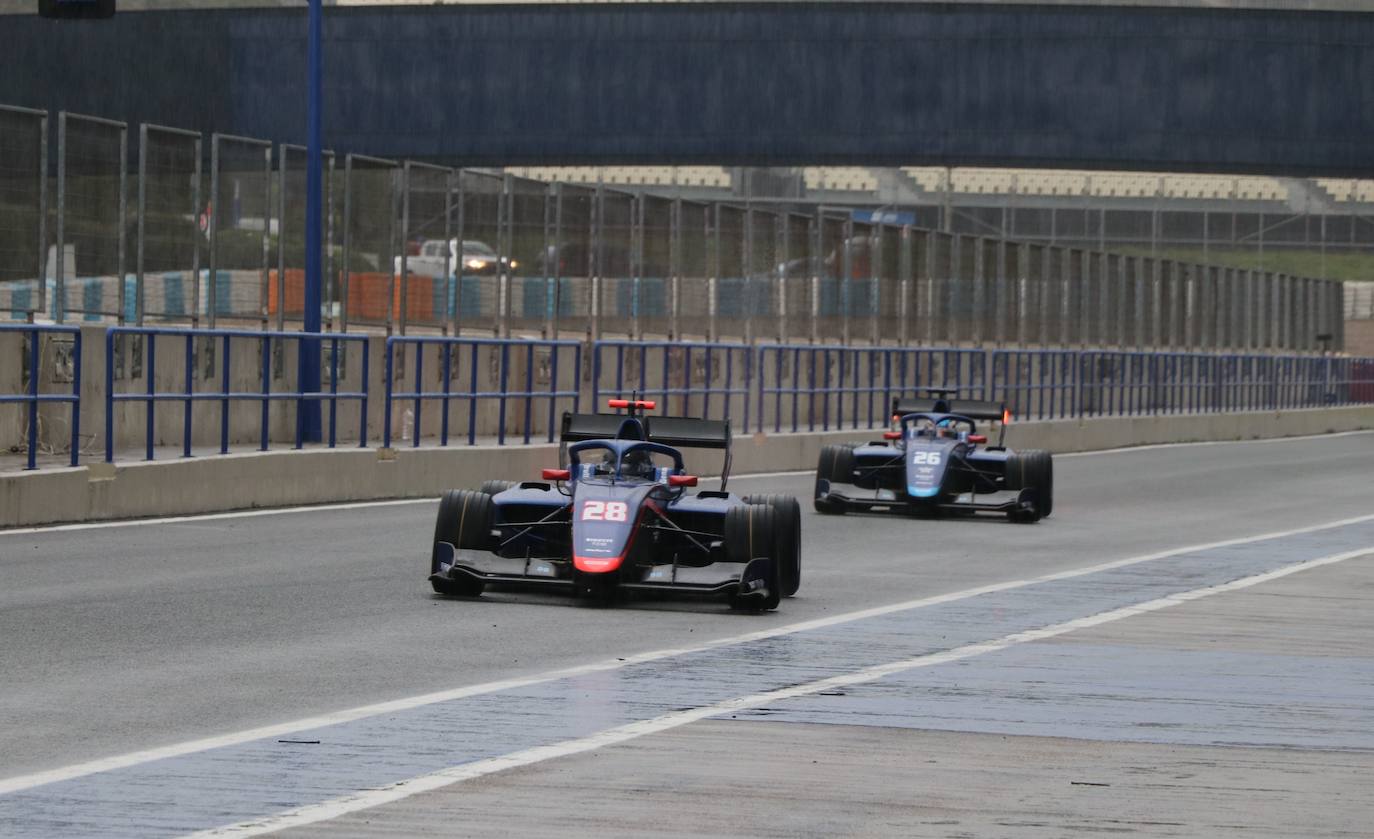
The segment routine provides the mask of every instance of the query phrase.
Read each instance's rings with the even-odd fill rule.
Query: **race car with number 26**
[[[453,490],[442,496],[435,530],[429,578],[435,593],[473,598],[489,587],[547,589],[607,603],[629,592],[724,598],[733,609],[760,611],[776,609],[782,597],[794,595],[800,585],[800,508],[792,496],[739,497],[727,491],[731,443],[729,421],[645,415],[656,403],[642,400],[610,400],[609,407],[624,413],[563,415],[561,434],[566,466],[542,471],[542,480],[517,483],[490,480],[478,490]],[[699,480],[686,470],[682,448],[724,449],[721,490],[689,492]]]
[[[814,508],[822,514],[841,514],[854,510],[935,514],[989,512],[1006,514],[1012,522],[1032,523],[1049,516],[1053,508],[1053,464],[1050,452],[1038,450],[1013,451],[1002,445],[1011,417],[1003,403],[953,398],[951,391],[931,390],[929,398],[894,399],[892,414],[895,428],[883,434],[883,440],[860,445],[827,445],[821,451],[815,483]],[[979,420],[1001,423],[998,444],[989,446],[987,436],[978,432]]]

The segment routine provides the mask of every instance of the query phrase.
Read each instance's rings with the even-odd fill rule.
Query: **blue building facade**
[[[1054,6],[869,3],[694,4],[437,6],[332,8],[326,11],[326,144],[338,150],[468,165],[642,163],[1058,166],[1346,176],[1374,176],[1374,13]],[[125,13],[108,22],[57,22],[24,15],[0,17],[7,53],[0,102],[301,143],[305,133],[305,17],[300,10],[250,9]]]

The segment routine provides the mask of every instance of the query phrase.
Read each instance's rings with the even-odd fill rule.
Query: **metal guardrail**
[[[230,402],[251,400],[261,402],[260,451],[270,449],[270,406],[273,401],[294,401],[298,407],[294,449],[303,448],[305,429],[299,418],[301,405],[310,400],[329,401],[328,447],[337,446],[337,403],[341,398],[360,401],[360,448],[367,445],[367,420],[369,353],[366,335],[326,334],[311,337],[305,333],[200,329],[164,329],[148,327],[112,327],[106,331],[105,410],[105,463],[114,462],[115,434],[115,403],[129,401],[146,403],[145,460],[154,460],[155,406],[157,402],[174,401],[183,403],[183,457],[192,457],[192,408],[196,401],[216,401],[220,403],[220,454],[228,454],[230,442]],[[273,391],[273,342],[311,340],[329,345],[329,390],[319,392]],[[143,360],[146,383],[143,393],[119,393],[114,390],[117,361],[116,340],[119,335],[142,336],[145,340]],[[231,377],[232,341],[259,341],[261,353],[261,389],[257,392],[232,391]],[[157,338],[183,338],[183,389],[179,391],[157,391]],[[219,389],[215,391],[195,391],[196,355],[195,340],[219,341]],[[340,346],[353,343],[362,346],[361,391],[339,391]]]
[[[885,426],[894,397],[911,395],[926,387],[948,388],[981,395],[986,384],[986,351],[976,349],[859,347],[791,344],[758,346],[759,385],[757,392],[759,422],[757,431],[764,431],[771,401],[773,432],[782,432],[790,414],[790,431],[843,429],[847,415],[850,428]],[[860,426],[860,416],[866,417],[867,426]]]
[[[70,465],[74,467],[79,464],[79,436],[82,359],[82,337],[80,328],[29,324],[0,324],[0,333],[22,333],[29,337],[30,346],[27,370],[27,392],[22,394],[0,394],[0,404],[27,404],[27,449],[26,470],[37,469],[36,459],[39,433],[39,406],[43,403],[66,403],[71,405],[70,429],[71,433]],[[72,365],[72,394],[43,394],[38,391],[41,368],[41,336],[55,334],[73,336]]]
[[[553,442],[558,399],[570,399],[572,410],[578,409],[581,394],[578,388],[558,389],[560,367],[580,375],[583,343],[570,340],[528,340],[443,337],[394,336],[386,341],[386,408],[384,416],[383,447],[391,448],[393,436],[393,404],[399,400],[411,401],[413,427],[409,435],[413,446],[418,447],[421,437],[422,408],[425,401],[440,401],[440,445],[448,445],[450,434],[450,406],[453,400],[468,400],[467,443],[471,445],[476,443],[478,408],[480,402],[494,400],[498,405],[498,444],[505,445],[508,403],[512,400],[523,400],[524,418],[522,440],[528,445],[532,437],[534,399],[548,400],[546,440]],[[401,348],[403,365],[407,346],[414,346],[413,365],[415,389],[397,392],[397,348]],[[424,390],[424,347],[439,347],[438,357],[440,390]],[[485,389],[479,385],[481,352],[485,348],[497,367],[497,389]],[[541,390],[532,386],[545,373],[541,351],[546,354],[548,387]],[[456,378],[461,385],[461,370],[467,368],[468,388],[459,390],[452,387]],[[524,388],[510,388],[512,372],[523,374]],[[524,365],[512,367],[512,353],[524,350]],[[572,356],[570,369],[562,357],[569,352]],[[464,350],[467,354],[466,364],[461,357]]]
[[[458,435],[469,445],[494,432],[497,444],[556,439],[560,406],[578,410],[585,396],[599,406],[604,398],[637,395],[659,399],[663,413],[735,419],[741,432],[774,433],[886,427],[891,400],[930,388],[949,389],[965,397],[1004,401],[1019,419],[1196,414],[1374,404],[1374,358],[1131,352],[1104,350],[1022,350],[648,341],[535,340],[397,335],[386,340],[383,446],[390,447],[398,436],[415,448],[435,439],[445,447]],[[215,410],[195,410],[196,403],[218,403],[219,453],[256,432],[259,450],[271,448],[271,404],[329,402],[327,445],[338,445],[338,400],[358,401],[358,446],[373,445],[368,438],[369,336],[329,332],[313,338],[302,333],[143,327],[105,328],[105,462],[115,461],[117,403],[144,404],[144,456],[155,459],[160,403],[180,403],[181,455],[191,457],[197,422],[206,430]],[[49,402],[71,404],[72,465],[78,465],[81,397],[81,328],[16,323],[0,326],[0,333],[23,333],[33,349],[26,360],[27,392],[0,396],[0,403],[27,407],[27,469],[37,468],[39,405]],[[306,341],[325,344],[326,384],[317,392],[283,389],[285,346]],[[70,394],[41,393],[43,335],[70,336],[73,348]],[[260,415],[231,413],[233,402],[258,403]],[[116,392],[118,374],[126,372],[139,390]],[[298,420],[293,447],[303,448],[307,432]],[[467,410],[459,419],[455,434],[454,401]],[[278,441],[291,434],[278,416]],[[352,390],[341,390],[343,380],[362,382]],[[360,344],[361,356],[348,353],[348,344]],[[257,348],[256,364],[244,357]],[[394,425],[404,414],[400,435]]]

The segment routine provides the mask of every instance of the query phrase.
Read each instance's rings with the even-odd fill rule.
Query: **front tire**
[[[432,589],[439,594],[472,597],[480,595],[485,587],[482,582],[468,579],[432,578],[439,573],[439,542],[446,542],[458,549],[491,550],[491,530],[495,509],[490,495],[479,491],[465,490],[452,490],[445,493],[441,500],[437,517],[431,559]]]
[[[495,495],[505,491],[515,486],[516,482],[501,480],[487,480],[479,487],[478,492],[489,495]]]
[[[762,504],[746,504],[730,508],[727,512],[724,523],[723,540],[728,560],[748,565],[753,559],[767,557],[768,561],[754,567],[750,577],[741,577],[741,586],[759,579],[768,593],[762,599],[737,594],[731,597],[730,607],[737,610],[768,611],[776,609],[782,597],[782,587],[780,573],[781,564],[774,541],[777,525],[773,507]]]
[[[775,521],[774,541],[780,560],[779,573],[782,597],[793,597],[799,589],[801,576],[801,516],[799,503],[794,496],[770,494],[743,498],[746,503],[765,504],[773,508]]]
[[[842,515],[845,511],[843,503],[825,500],[821,498],[822,481],[826,481],[832,486],[836,483],[851,483],[853,479],[854,455],[852,446],[831,444],[823,447],[819,456],[813,505],[816,512],[828,515]]]
[[[1009,517],[1012,521],[1020,523],[1031,523],[1050,516],[1053,509],[1053,464],[1051,452],[1043,450],[1026,450],[1014,454],[1007,461],[1006,484],[1008,489],[1019,490],[1029,490],[1033,509],[1012,512]]]

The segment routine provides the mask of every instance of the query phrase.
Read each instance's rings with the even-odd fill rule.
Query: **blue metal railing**
[[[758,346],[757,430],[764,431],[771,406],[773,432],[811,430],[843,429],[847,416],[850,428],[885,426],[893,398],[912,395],[927,387],[948,388],[976,398],[982,396],[987,386],[986,352],[966,349],[869,347],[789,344]]]
[[[36,459],[39,433],[39,407],[41,403],[66,403],[71,405],[70,424],[71,439],[70,465],[74,467],[79,464],[79,448],[80,399],[82,366],[82,337],[80,328],[74,327],[25,324],[0,324],[0,333],[20,333],[28,337],[29,347],[27,374],[28,381],[27,392],[22,394],[0,394],[0,404],[27,404],[27,451],[26,470],[37,469]],[[42,348],[43,335],[69,335],[73,337],[72,362],[72,394],[39,394]]]
[[[747,344],[716,342],[622,341],[608,340],[593,342],[592,349],[591,399],[597,410],[603,408],[602,397],[628,397],[634,392],[645,398],[657,397],[663,401],[658,410],[668,414],[676,407],[676,415],[708,418],[741,416],[744,430],[750,427],[750,405],[755,377],[755,348]]]
[[[368,336],[331,333],[308,337],[307,333],[141,327],[112,327],[106,331],[106,365],[105,462],[114,461],[116,402],[145,402],[145,460],[154,460],[155,426],[155,404],[173,400],[183,404],[183,457],[192,457],[193,404],[198,401],[220,402],[220,454],[230,452],[230,402],[255,400],[261,403],[260,450],[267,451],[270,446],[270,406],[273,401],[295,401],[299,418],[301,405],[312,400],[329,402],[327,446],[335,448],[337,440],[337,400],[359,400],[359,447],[366,447],[369,362]],[[274,342],[317,340],[329,347],[330,372],[327,392],[272,391]],[[115,392],[116,340],[120,335],[141,336],[144,340],[143,368],[146,384],[144,392]],[[233,392],[231,382],[232,341],[258,341],[261,354],[261,386],[258,392]],[[183,339],[183,390],[163,392],[156,389],[157,338]],[[219,390],[195,391],[195,340],[219,342]],[[360,391],[339,391],[340,348],[351,344],[361,345]],[[304,426],[297,421],[294,448],[304,447]]]
[[[440,445],[448,445],[450,434],[450,410],[453,400],[468,401],[467,443],[476,443],[479,405],[485,400],[498,402],[498,444],[505,444],[509,401],[523,400],[523,443],[530,443],[534,421],[533,408],[535,399],[547,399],[546,441],[553,442],[557,419],[556,412],[558,399],[569,399],[574,412],[579,408],[580,393],[577,383],[581,368],[582,342],[567,340],[533,340],[444,337],[397,336],[386,339],[386,408],[384,416],[383,446],[391,448],[393,405],[397,400],[412,401],[412,427],[409,434],[413,446],[420,446],[423,402],[440,401]],[[440,390],[424,390],[425,347],[436,347]],[[413,357],[413,390],[396,391],[398,349],[403,363]],[[480,360],[485,350],[489,365],[496,365],[494,389],[480,386]],[[512,372],[523,370],[524,388],[511,389]],[[572,375],[573,387],[559,389],[560,369]],[[463,369],[467,370],[467,389],[454,389],[455,378],[461,386]],[[524,353],[524,365],[512,365],[512,353]],[[535,381],[547,378],[547,388],[536,389]],[[406,347],[414,347],[414,354],[406,353]]]
[[[560,404],[577,410],[588,393],[598,410],[607,396],[659,398],[661,413],[741,420],[740,431],[789,432],[885,427],[892,399],[930,388],[951,389],[966,397],[1005,401],[1020,419],[1051,419],[1294,409],[1374,403],[1374,359],[1170,352],[873,347],[648,341],[600,341],[590,344],[584,366],[584,342],[405,336],[386,340],[384,446],[392,446],[398,407],[410,409],[403,438],[417,448],[437,421],[440,446],[458,433],[471,445],[494,430],[497,442],[555,440]],[[358,446],[367,447],[369,337],[330,333],[311,339],[301,333],[114,327],[105,330],[105,461],[114,462],[116,403],[144,403],[144,456],[154,459],[158,402],[181,403],[182,455],[191,456],[195,423],[212,419],[194,405],[219,402],[219,452],[230,451],[232,402],[259,403],[259,449],[270,448],[270,404],[290,402],[329,401],[328,446],[337,445],[339,400],[359,401]],[[27,406],[28,469],[37,468],[39,406],[47,401],[72,405],[72,465],[78,464],[82,334],[78,328],[14,324],[0,330],[22,333],[30,346],[25,394],[0,396],[0,403]],[[327,384],[317,392],[273,389],[273,378],[281,378],[281,354],[272,351],[301,340],[319,340],[327,354]],[[39,394],[44,334],[71,336],[74,352],[71,394]],[[117,341],[141,340],[142,381],[137,392],[115,392],[116,372],[136,355],[116,353]],[[233,349],[238,348],[240,379],[245,372],[241,347],[259,350],[261,360],[247,376],[262,380],[257,390],[234,391]],[[341,369],[351,343],[361,345],[361,386],[352,392],[340,390]],[[158,350],[166,373],[169,340],[173,357],[181,356],[180,385],[158,390]],[[453,402],[466,409],[466,435],[454,431]],[[295,448],[304,446],[303,429],[297,422]]]

